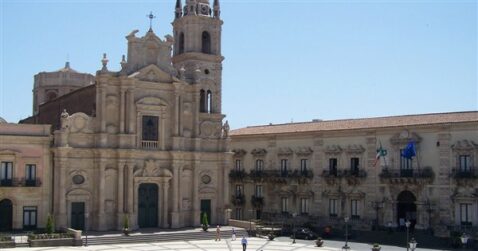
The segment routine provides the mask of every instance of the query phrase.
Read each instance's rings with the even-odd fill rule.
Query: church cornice
[[[186,52],[181,54],[177,55],[172,58],[172,62],[175,64],[186,60],[196,60],[205,62],[209,62],[218,63],[222,62],[225,58],[222,56],[207,54],[195,52]]]

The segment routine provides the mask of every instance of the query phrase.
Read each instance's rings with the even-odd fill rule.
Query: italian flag
[[[373,166],[375,167],[376,166],[380,159],[380,157],[385,157],[387,155],[387,151],[384,149],[383,148],[381,143],[380,142],[380,146],[377,150],[376,159]]]

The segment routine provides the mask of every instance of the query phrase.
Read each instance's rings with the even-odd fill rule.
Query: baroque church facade
[[[188,0],[183,8],[182,1],[177,0],[173,25],[173,36],[157,37],[151,26],[144,36],[137,36],[137,29],[126,36],[128,47],[127,55],[123,55],[120,72],[109,71],[106,53],[101,61],[103,66],[94,76],[75,72],[68,63],[63,69],[53,73],[40,73],[35,78],[33,116],[21,122],[25,124],[51,124],[53,133],[50,158],[47,154],[52,173],[41,172],[46,186],[52,182],[52,194],[44,198],[52,202],[48,208],[37,206],[36,218],[40,217],[38,227],[44,227],[46,214],[52,209],[57,228],[70,227],[79,229],[106,230],[121,229],[126,217],[132,229],[151,227],[172,228],[200,225],[201,213],[207,213],[210,224],[224,224],[226,217],[225,207],[229,198],[228,189],[228,168],[232,155],[227,153],[229,128],[221,111],[221,91],[222,80],[221,29],[223,22],[220,18],[220,8],[217,0],[211,5],[208,0]],[[22,203],[17,203],[12,210],[13,228],[22,228]],[[9,173],[8,179],[22,175],[16,169],[23,164],[18,161],[8,161],[14,170]]]

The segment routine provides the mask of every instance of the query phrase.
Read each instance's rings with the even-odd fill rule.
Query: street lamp
[[[87,233],[88,225],[88,220],[89,214],[87,213],[85,213],[85,227],[84,225],[85,231],[85,237],[86,235],[85,242],[85,246],[88,246],[88,231]]]
[[[469,236],[465,233],[464,232],[460,238],[461,241],[463,245],[463,249],[464,247],[465,249],[468,242],[469,237],[467,237]]]
[[[411,223],[408,219],[405,224],[406,226],[406,241],[407,251],[409,251],[409,228],[411,224]]]
[[[349,217],[345,217],[344,219],[345,225],[345,246],[342,247],[342,250],[348,250],[351,248],[348,245],[348,225]]]
[[[412,237],[409,243],[410,247],[411,250],[413,251],[415,250],[418,243],[417,244],[416,240]]]
[[[296,242],[296,238],[295,223],[295,218],[297,214],[295,212],[292,214],[293,222],[293,229],[292,227],[293,235],[293,240],[292,244],[295,244]]]

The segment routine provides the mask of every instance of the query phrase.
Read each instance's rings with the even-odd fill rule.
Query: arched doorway
[[[13,211],[12,204],[11,200],[7,199],[3,199],[5,200],[0,201],[0,231],[8,231],[12,230],[12,225]]]
[[[138,191],[138,225],[140,228],[157,227],[158,225],[158,187],[156,184],[144,183],[140,185]]]
[[[398,195],[397,200],[397,222],[399,226],[404,227],[405,227],[405,223],[408,219],[411,223],[411,227],[413,228],[415,226],[416,222],[416,209],[417,211],[416,202],[416,198],[412,192],[408,191],[403,191]]]

